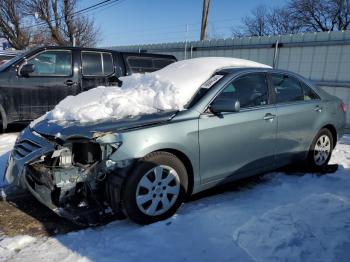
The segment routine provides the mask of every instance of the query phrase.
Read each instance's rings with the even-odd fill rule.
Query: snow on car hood
[[[68,121],[61,121],[59,120],[53,121],[46,117],[43,117],[32,122],[30,128],[41,135],[53,137],[65,140],[74,137],[82,137],[91,139],[95,133],[114,132],[119,132],[135,128],[159,124],[169,121],[176,115],[176,111],[165,111],[151,114],[147,114],[136,116],[131,118],[117,119],[103,119],[99,121],[90,122]]]
[[[205,81],[216,71],[223,68],[258,67],[270,68],[269,66],[252,61],[234,58],[209,57],[207,58],[198,58],[176,62],[158,71],[144,74],[136,74],[120,78],[123,82],[122,87],[108,86],[101,86],[79,94],[75,96],[69,96],[59,103],[48,116],[53,120],[60,120],[85,122],[89,122],[104,119],[117,119],[144,114],[150,114],[162,110],[182,110],[191,98]]]

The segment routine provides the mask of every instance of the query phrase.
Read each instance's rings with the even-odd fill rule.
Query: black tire
[[[321,170],[325,168],[327,166],[332,154],[332,152],[334,148],[334,139],[332,134],[330,130],[326,128],[322,128],[319,132],[314,139],[310,148],[309,153],[307,159],[307,166],[312,169],[317,170]],[[321,137],[327,137],[329,140],[329,151],[326,157],[322,157],[322,161],[318,162],[317,163],[317,158],[316,156],[318,152],[317,148],[317,144]]]
[[[150,154],[139,160],[124,185],[123,200],[123,204],[124,210],[128,217],[135,222],[143,225],[166,219],[172,216],[177,210],[183,202],[187,193],[188,187],[188,176],[186,168],[180,159],[173,154],[167,152],[159,151]],[[170,203],[174,201],[172,205],[170,205],[169,209],[163,213],[158,215],[148,215],[137,205],[136,194],[140,192],[137,190],[146,190],[146,189],[139,185],[144,177],[152,176],[152,171],[156,167],[161,167],[162,172],[162,180],[164,176],[169,176],[170,172],[165,168],[169,167],[174,170],[175,170],[178,176],[177,182],[173,181],[179,189],[177,197],[173,201],[173,197],[171,194],[167,195],[167,199],[171,198]],[[159,201],[156,208],[160,207],[163,208],[163,201],[159,200],[155,200],[155,190],[153,186],[152,190],[147,190],[147,194],[153,195],[153,199],[149,200],[152,206],[153,201]],[[154,172],[154,181],[151,183],[155,183],[156,179],[155,170]],[[156,196],[160,198],[162,194],[158,192],[160,195]],[[168,175],[164,174],[168,171]],[[147,205],[148,201],[144,203]]]
[[[0,111],[0,134],[4,133],[5,129],[4,131],[3,120],[2,115]]]

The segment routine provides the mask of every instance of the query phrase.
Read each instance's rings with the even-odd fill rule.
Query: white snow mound
[[[245,250],[250,257],[255,261],[333,261],[349,261],[349,256],[348,249],[350,246],[350,203],[348,199],[331,193],[324,193],[322,194],[314,194],[307,197],[298,202],[283,206],[280,206],[268,211],[259,218],[253,218],[236,230],[233,236],[238,245]]]
[[[29,245],[34,243],[37,240],[33,237],[29,236],[26,235],[22,236],[21,235],[13,237],[2,237],[0,234],[0,261],[8,261],[22,249]]]
[[[79,94],[75,96],[70,96],[61,101],[48,116],[54,120],[73,120],[82,122],[86,122],[112,118],[117,119],[144,114],[149,114],[157,112],[159,110],[182,110],[191,98],[205,81],[209,79],[216,71],[223,68],[258,67],[269,68],[269,66],[252,61],[234,58],[212,57],[204,57],[176,62],[158,71],[144,74],[136,74],[120,78],[123,82],[122,87],[108,86],[101,86]]]

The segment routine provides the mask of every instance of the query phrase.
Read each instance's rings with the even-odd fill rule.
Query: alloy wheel
[[[158,165],[147,172],[140,180],[137,186],[136,195],[136,202],[139,209],[145,214],[151,216],[157,216],[163,214],[173,206],[177,199],[179,195],[180,191],[180,181],[179,176],[176,171],[172,168],[168,166],[162,165]]]
[[[322,166],[327,160],[331,152],[331,143],[330,138],[326,135],[321,135],[318,139],[315,145],[314,152],[314,161],[317,166]]]

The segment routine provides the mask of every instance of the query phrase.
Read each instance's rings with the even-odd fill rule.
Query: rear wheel
[[[332,152],[334,147],[334,141],[333,136],[329,129],[323,128],[325,129],[320,130],[320,131],[315,138],[311,146],[308,157],[308,163],[312,168],[321,169],[325,167],[328,163],[331,157]]]
[[[126,183],[124,188],[123,201],[126,213],[130,219],[140,224],[147,224],[168,218],[173,215],[183,202],[188,188],[188,182],[187,171],[183,163],[174,155],[169,152],[159,152],[152,153],[139,161]]]

